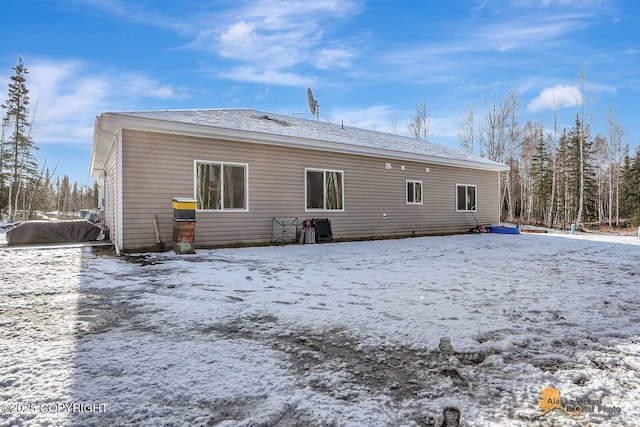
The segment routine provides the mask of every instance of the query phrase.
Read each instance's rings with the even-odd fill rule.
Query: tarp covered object
[[[86,220],[74,220],[70,221],[32,221],[24,222],[6,233],[7,243],[12,244],[53,243],[79,242],[96,240],[101,231],[100,227]]]

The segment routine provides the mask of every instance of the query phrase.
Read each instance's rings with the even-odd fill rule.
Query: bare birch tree
[[[619,227],[620,205],[620,181],[622,158],[622,149],[628,133],[622,125],[616,120],[613,106],[610,106],[607,115],[609,150],[609,158],[610,162],[609,171],[609,202],[608,223],[611,228],[613,221],[613,201],[615,192],[615,226]]]
[[[475,118],[475,113],[473,105],[470,105],[465,112],[464,116],[458,125],[458,135],[459,143],[464,152],[473,154],[475,150],[475,137],[476,133]]]
[[[517,94],[512,90],[502,101],[498,101],[496,85],[492,90],[492,97],[491,101],[484,99],[486,110],[479,141],[482,153],[486,155],[490,160],[512,164],[516,158],[514,150],[518,149],[520,134],[520,127],[516,118],[520,105]],[[513,221],[514,215],[514,206],[512,198],[515,175],[508,172],[501,177],[503,198],[502,203],[506,203],[508,219]]]
[[[548,225],[549,228],[553,228],[554,221],[556,213],[556,208],[557,168],[557,154],[558,130],[558,119],[559,109],[557,101],[554,95],[553,100],[553,135],[551,139],[550,160],[552,169],[551,188],[550,202],[549,206]]]
[[[596,170],[597,198],[597,219],[599,224],[603,224],[605,220],[606,211],[611,211],[610,198],[605,197],[605,193],[611,193],[611,189],[608,181],[610,164],[609,161],[609,143],[607,139],[598,133],[593,140],[594,148],[594,159]]]
[[[426,103],[426,99],[423,98],[423,104],[416,104],[416,114],[414,118],[408,124],[408,128],[411,135],[417,139],[428,141],[430,128],[429,113],[427,109]]]

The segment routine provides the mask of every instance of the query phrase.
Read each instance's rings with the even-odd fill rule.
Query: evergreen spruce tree
[[[54,209],[54,201],[55,197],[52,179],[52,173],[47,167],[44,177],[44,183],[42,192],[42,196],[40,202],[40,209],[45,212],[49,212]]]
[[[81,197],[81,191],[80,193],[77,183],[78,182],[74,182],[72,188],[71,193],[69,210],[73,213],[77,213],[80,209]]]
[[[59,206],[58,208],[60,212],[59,213],[65,220],[67,215],[70,209],[71,199],[71,189],[69,177],[65,174],[59,186],[58,192]]]
[[[4,148],[7,152],[6,167],[9,171],[9,220],[14,222],[19,200],[25,200],[24,194],[19,193],[27,191],[28,180],[37,174],[37,163],[32,152],[37,149],[30,135],[31,125],[29,121],[29,91],[26,84],[26,77],[28,71],[20,57],[16,66],[12,67],[14,74],[10,79],[7,102],[1,106],[6,110],[5,116],[7,120],[7,144]]]
[[[571,199],[570,208],[571,216],[581,220],[592,220],[596,219],[597,213],[597,190],[595,170],[593,163],[594,152],[593,143],[590,136],[590,130],[583,128],[583,123],[577,115],[574,126],[568,134],[568,170],[568,181]]]
[[[538,138],[535,154],[532,160],[532,169],[534,184],[535,198],[534,215],[537,222],[546,223],[545,216],[549,210],[551,199],[551,191],[553,175],[552,165],[550,159],[547,142],[542,134]]]
[[[629,153],[629,145],[627,144],[624,149],[624,153],[622,157],[622,162],[620,174],[620,189],[619,187],[620,195],[620,211],[619,213],[622,218],[628,219],[629,217],[628,209],[627,204],[627,200],[628,188],[627,179],[629,175],[631,167],[631,161]]]
[[[621,192],[621,198],[623,202],[623,216],[625,213],[632,226],[636,226],[640,225],[640,148],[638,148],[632,158],[627,153],[625,157],[622,175]]]
[[[91,204],[93,208],[98,208],[99,204],[99,189],[98,182],[94,181],[92,192],[92,195]]]

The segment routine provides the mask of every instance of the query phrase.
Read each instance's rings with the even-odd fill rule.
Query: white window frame
[[[304,202],[305,212],[345,212],[345,189],[344,185],[345,177],[343,170],[316,168],[304,168]],[[307,181],[307,172],[323,172],[323,208],[308,208],[307,203],[307,192],[308,188]],[[331,209],[327,208],[327,194],[326,189],[327,181],[326,183],[327,172],[335,172],[341,174],[341,209]]]
[[[226,162],[218,161],[200,160],[196,159],[194,162],[194,199],[197,200],[198,194],[197,187],[198,183],[197,170],[198,164],[216,165],[220,165],[221,187],[220,191],[221,203],[221,209],[202,209],[196,208],[197,212],[249,212],[249,164],[247,163]],[[224,166],[243,167],[244,169],[244,184],[245,192],[244,208],[224,208]]]
[[[405,200],[407,205],[423,205],[424,187],[423,181],[419,180],[406,180],[405,187]],[[415,184],[420,184],[419,202],[416,202],[416,195]],[[412,188],[413,188],[413,201],[409,201],[409,184],[413,184]]]
[[[456,212],[477,212],[478,196],[477,185],[467,184],[456,184]],[[458,190],[461,186],[465,188],[465,203],[466,209],[459,209]],[[475,200],[475,204],[472,209],[468,209],[469,204],[468,191],[470,187],[474,187]]]

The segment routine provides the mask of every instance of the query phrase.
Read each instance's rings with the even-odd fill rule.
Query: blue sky
[[[35,114],[33,137],[41,149],[38,155],[83,184],[92,182],[87,176],[95,115],[107,111],[216,108],[251,108],[287,114],[308,112],[306,89],[312,87],[324,121],[408,135],[408,122],[415,114],[415,106],[425,101],[430,118],[429,140],[458,148],[457,132],[466,110],[472,105],[479,120],[495,87],[499,100],[514,90],[520,99],[520,123],[532,119],[553,127],[553,98],[560,104],[560,126],[572,127],[576,112],[578,77],[584,70],[593,133],[607,134],[606,112],[612,105],[616,118],[625,128],[632,148],[640,141],[639,101],[640,97],[640,3],[636,0],[314,0],[310,1],[236,0],[24,0],[0,2],[0,99],[4,102],[11,69],[21,55],[30,72],[27,83],[31,93],[31,112]]]

